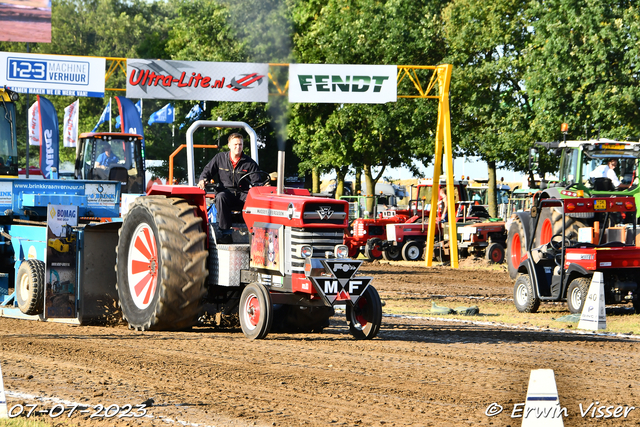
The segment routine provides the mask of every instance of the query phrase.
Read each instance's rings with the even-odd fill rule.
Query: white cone
[[[2,373],[1,366],[0,367],[0,419],[7,418],[8,418],[8,413],[6,399],[6,395],[4,389]]]
[[[603,273],[599,272],[595,272],[592,278],[583,308],[578,326],[578,329],[595,330],[606,329],[606,316],[604,290],[604,280]]]
[[[552,369],[539,369],[531,371],[524,411],[522,415],[522,427],[533,427],[537,426],[546,427],[564,427],[562,416],[567,414],[560,406],[554,373]]]

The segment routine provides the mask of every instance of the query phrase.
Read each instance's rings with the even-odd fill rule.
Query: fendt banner
[[[361,65],[289,64],[289,102],[294,103],[365,103],[369,104],[393,102],[397,101],[397,65]]]
[[[104,97],[105,85],[105,58],[90,57],[0,52],[0,87],[5,85],[16,92],[43,95],[55,95],[85,97]]]
[[[126,94],[128,98],[216,101],[247,102],[268,102],[268,64],[262,63],[197,62],[191,61],[159,60],[127,59],[127,83]]]

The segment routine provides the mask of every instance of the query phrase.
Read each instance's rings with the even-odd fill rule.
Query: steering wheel
[[[561,233],[560,233],[553,235],[549,243],[549,245],[556,251],[560,251],[562,248],[562,241],[563,237]],[[564,240],[564,244],[565,248],[571,246],[571,242],[565,235]],[[561,239],[558,241],[557,237]]]
[[[574,182],[570,184],[565,187],[565,190],[570,190],[572,188],[577,186],[578,184],[578,182]]]
[[[258,170],[258,171],[249,172],[244,175],[238,180],[237,187],[239,188],[241,187],[241,183],[250,176],[254,175],[258,175],[259,176],[259,180],[258,181],[255,185],[260,186],[267,186],[270,182],[270,175],[262,170]]]

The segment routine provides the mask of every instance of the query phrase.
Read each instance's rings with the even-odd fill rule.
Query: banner
[[[29,135],[29,145],[40,146],[40,125],[39,116],[38,103],[37,101],[29,108],[28,113]]]
[[[153,113],[150,117],[148,121],[148,125],[152,125],[154,123],[174,123],[174,109],[171,104],[167,104],[159,110]]]
[[[122,121],[122,132],[141,135],[144,138],[143,127],[141,119],[138,110],[133,102],[129,99],[125,97],[115,96]],[[143,147],[144,149],[144,140],[143,138]]]
[[[313,64],[289,64],[289,102],[296,103],[366,103],[371,104],[393,102],[397,101],[397,65],[335,65]]]
[[[4,85],[17,92],[44,95],[52,95],[94,97],[104,97],[106,58],[56,55],[47,55],[20,53],[0,52],[0,86]]]
[[[78,136],[78,128],[79,100],[76,101],[67,107],[66,106],[65,111],[63,125],[63,147],[76,147],[77,140]]]
[[[40,169],[45,179],[57,179],[58,175],[59,153],[59,135],[57,114],[53,105],[48,99],[38,95],[39,119],[41,125],[40,130],[40,140],[42,143],[40,146]]]
[[[109,101],[107,105],[103,111],[100,118],[98,122],[92,131],[92,132],[96,132],[96,131],[101,124],[105,122],[110,122],[111,118],[111,99],[109,99]]]
[[[135,105],[136,108],[139,114],[141,119],[142,119],[142,100],[139,100]],[[116,119],[116,123],[115,125],[116,129],[120,129],[121,125],[121,120],[120,116],[117,116]]]
[[[158,99],[200,100],[243,102],[268,102],[268,64],[264,63],[199,62],[186,61],[127,59],[127,97],[132,98]]]
[[[204,111],[203,110],[199,103],[195,105],[194,105],[187,115],[185,117],[186,121],[195,121],[199,120]],[[182,122],[184,123],[180,124],[179,129],[182,129],[186,122]]]

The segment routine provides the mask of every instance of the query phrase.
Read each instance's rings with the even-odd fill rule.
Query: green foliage
[[[639,13],[637,2],[631,1],[561,0],[533,1],[528,15],[535,18],[535,32],[527,57],[527,87],[534,102],[535,118],[531,125],[542,140],[557,140],[560,136],[559,124],[566,121],[570,127],[570,137],[575,139],[598,137],[622,138],[633,136],[637,139],[640,132],[640,88],[638,72],[638,59],[640,42]]]

